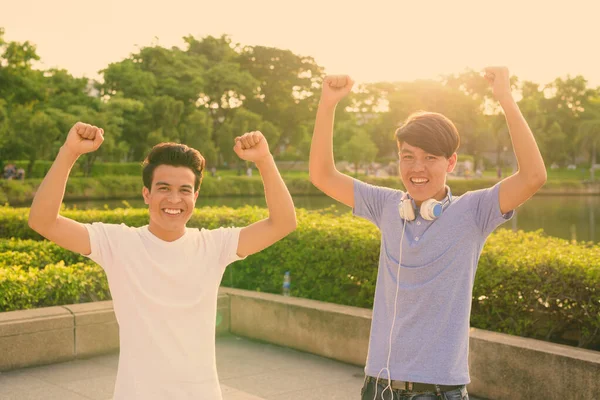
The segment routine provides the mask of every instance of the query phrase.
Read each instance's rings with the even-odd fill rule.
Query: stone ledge
[[[3,371],[35,365],[66,361],[74,358],[74,323],[72,314],[63,307],[46,307],[48,308],[5,312],[0,314],[0,371]]]
[[[217,326],[217,333],[231,333],[300,350],[357,365],[363,365],[366,360],[372,310],[291,297],[221,287],[219,293],[217,311],[220,322]],[[597,399],[600,392],[600,352],[471,328],[469,365],[472,379],[468,389],[475,395],[496,400],[513,400],[537,398],[549,399]],[[0,371],[63,361],[118,349],[118,330],[111,301],[0,313]]]
[[[74,349],[74,357],[87,357],[112,352],[119,349],[119,338],[118,327],[112,301],[103,301],[99,302],[76,304],[63,306],[73,314],[75,328]]]
[[[600,352],[583,349],[510,335],[470,328],[470,353],[469,362],[471,374],[471,383],[468,388],[474,393],[496,400],[521,398],[526,399],[597,399],[600,392]]]
[[[0,312],[0,337],[26,334],[54,330],[58,329],[73,328],[73,319],[71,313],[63,307],[58,306],[37,309],[13,311],[7,312]]]
[[[371,310],[311,300],[226,288],[221,288],[222,292],[230,295],[231,309],[231,333],[296,349],[357,365],[365,365],[371,321]]]

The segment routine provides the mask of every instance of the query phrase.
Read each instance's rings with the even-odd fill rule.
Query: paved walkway
[[[217,364],[224,400],[359,400],[364,376],[362,368],[285,348],[231,336],[217,338]],[[0,373],[0,400],[111,400],[115,381],[118,358],[116,354],[87,359]]]

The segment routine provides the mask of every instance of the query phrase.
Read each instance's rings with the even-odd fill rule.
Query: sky
[[[477,1],[455,0],[438,1],[376,0],[364,1],[310,0],[297,1],[283,0],[171,0],[167,1],[143,0],[0,0],[0,27],[5,28],[5,39],[9,41],[29,41],[35,44],[43,63],[40,68],[66,68],[72,75],[99,79],[98,71],[129,56],[140,48],[155,43],[165,47],[183,47],[182,37],[189,35],[196,37],[229,35],[235,44],[268,46],[288,49],[299,55],[312,56],[330,74],[350,74],[358,83],[423,79],[435,79],[444,74],[457,73],[467,68],[480,70],[489,65],[506,65],[514,76],[543,84],[560,77],[583,75],[592,87],[600,86],[600,53],[598,23],[600,0],[574,0],[557,2],[532,0]]]

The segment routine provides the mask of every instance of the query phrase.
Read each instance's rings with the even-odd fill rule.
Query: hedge
[[[143,185],[141,174],[135,176],[129,175],[104,175],[93,178],[73,177],[68,180],[65,195],[65,201],[81,200],[124,199],[140,198]],[[260,176],[256,175],[252,177],[238,176],[232,176],[212,177],[208,175],[204,177],[201,189],[200,196],[208,197],[227,196],[263,196],[264,190]],[[29,206],[42,179],[27,179],[23,181],[7,180],[0,180],[0,204],[25,205]],[[283,176],[291,195],[324,195],[304,176]],[[475,190],[490,187],[497,182],[493,179],[472,179],[468,180],[453,180],[449,182],[453,195],[460,195],[470,190]],[[574,181],[548,181],[543,189],[555,193],[577,193],[584,192],[588,189],[583,183]],[[403,189],[401,181],[397,177],[387,178],[361,177],[361,180],[378,185],[394,188]]]
[[[545,236],[542,232],[516,232],[500,229],[489,237],[482,254],[474,286],[471,323],[475,327],[512,334],[574,344],[585,348],[600,349],[600,246],[590,243],[572,244],[565,240]],[[223,276],[222,285],[257,291],[280,293],[284,271],[290,270],[292,279],[292,295],[329,302],[368,308],[372,307],[377,270],[380,239],[378,230],[367,221],[353,217],[350,213],[334,216],[316,211],[298,210],[298,229],[283,240],[259,253],[233,264]],[[86,258],[65,251],[46,241],[3,239],[0,246],[0,268],[5,271],[0,278],[0,310],[37,307],[56,303],[57,299],[87,301],[109,295],[104,281]],[[222,207],[196,209],[188,227],[244,226],[266,216],[266,210],[253,207],[234,209]],[[82,222],[100,221],[138,226],[147,224],[147,211],[142,209],[119,209],[115,210],[65,211],[64,215]],[[0,236],[41,239],[26,226],[27,209],[13,209],[0,207]],[[82,268],[98,280],[90,281],[74,272]],[[47,289],[47,300],[39,290],[40,285],[54,285],[54,290]],[[25,253],[15,258],[17,266],[10,265],[11,251]],[[73,282],[65,281],[64,275],[75,273]],[[23,288],[25,299],[17,299],[19,288]],[[47,278],[45,270],[50,267],[53,279]],[[566,341],[573,332],[575,342]],[[80,282],[81,288],[76,291],[75,282]],[[59,263],[64,260],[66,267]]]

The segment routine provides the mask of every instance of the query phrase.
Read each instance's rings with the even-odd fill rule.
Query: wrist
[[[66,145],[62,145],[60,149],[58,155],[61,156],[65,157],[73,161],[74,163],[79,158],[80,154],[77,153],[68,148]]]
[[[502,105],[500,106],[508,105],[514,103],[515,103],[514,99],[511,93],[509,91],[509,93],[499,96],[498,97],[498,102]]]
[[[331,110],[335,110],[337,106],[338,102],[339,101],[330,100],[326,100],[322,98],[321,98],[318,105],[318,108],[323,109]]]
[[[274,164],[274,159],[271,153],[268,154],[254,161],[255,164],[258,169],[262,169],[261,168],[269,165]]]

